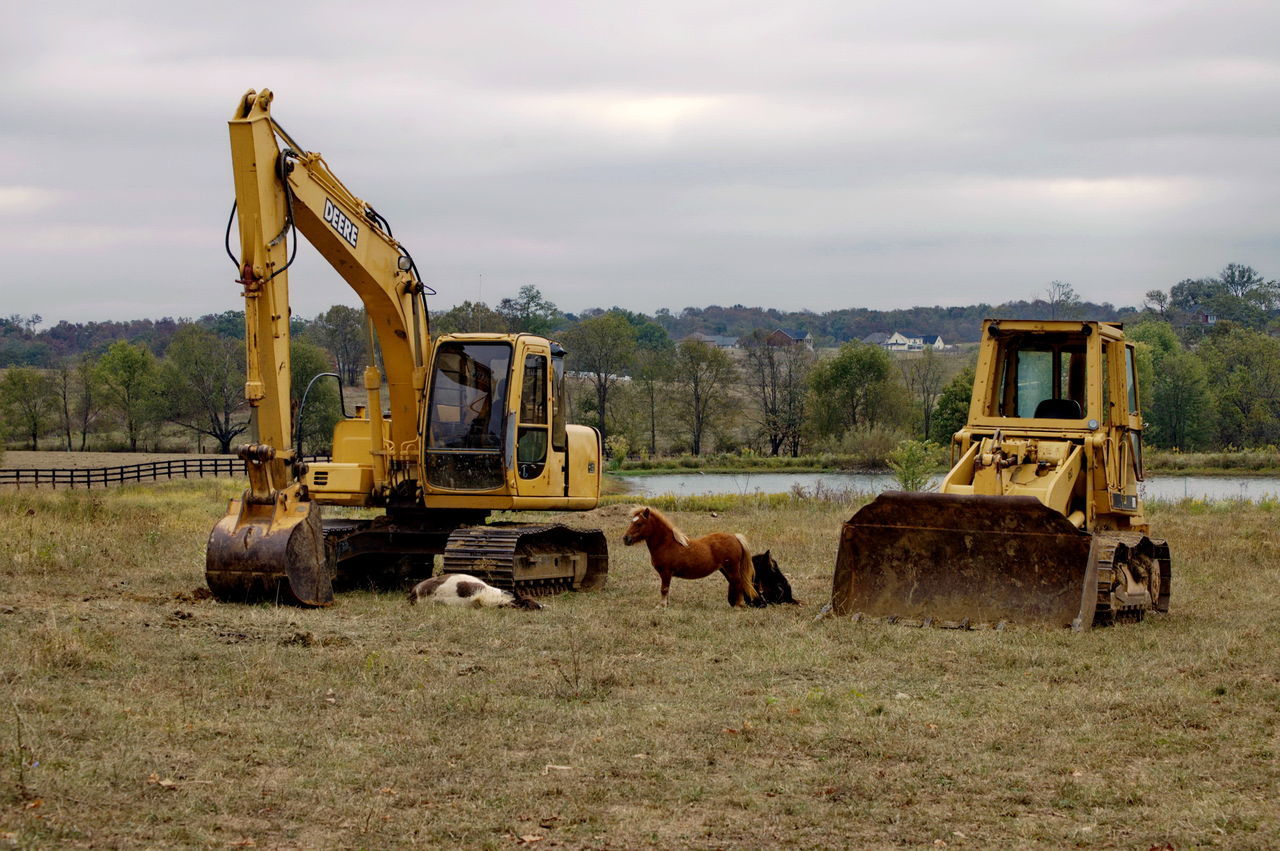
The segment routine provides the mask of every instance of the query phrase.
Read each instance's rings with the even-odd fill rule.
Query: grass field
[[[541,612],[408,607],[400,594],[354,593],[324,611],[219,604],[201,597],[204,541],[235,485],[205,480],[92,492],[7,492],[0,501],[0,845],[119,847],[715,847],[1275,847],[1280,831],[1280,569],[1278,505],[1154,506],[1151,519],[1175,553],[1173,611],[1140,624],[1080,634],[1026,630],[964,633],[812,619],[828,593],[839,526],[853,506],[835,501],[747,502],[673,516],[688,532],[745,531],[759,550],[770,546],[808,606],[730,611],[720,577],[674,585],[670,610],[657,611],[658,584],[644,551],[619,544],[627,507],[610,505],[572,521],[605,528],[613,551],[609,585],[602,593],[558,596]]]

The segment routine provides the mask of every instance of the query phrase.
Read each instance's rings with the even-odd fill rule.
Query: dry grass
[[[409,845],[487,847],[941,847],[1266,847],[1280,834],[1275,798],[1280,789],[1280,612],[1276,506],[1156,506],[1153,518],[1175,552],[1174,612],[1143,624],[1077,635],[1055,632],[960,633],[811,620],[828,591],[839,525],[851,507],[827,500],[674,515],[687,532],[745,531],[759,550],[771,546],[809,607],[732,611],[720,578],[675,584],[671,610],[656,612],[657,582],[643,550],[619,545],[626,506],[613,504],[579,520],[609,531],[613,558],[609,588],[598,594],[560,596],[543,612],[407,607],[400,595],[350,594],[326,612],[224,605],[192,596],[202,582],[204,540],[233,484],[205,481],[97,492],[0,493],[0,842],[20,845],[338,847]]]

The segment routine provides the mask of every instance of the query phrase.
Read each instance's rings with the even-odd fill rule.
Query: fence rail
[[[236,478],[244,476],[244,462],[237,457],[230,456],[210,458],[171,459],[105,468],[0,468],[0,486],[9,485],[17,486],[86,488],[107,487],[131,483],[179,478],[213,477]],[[308,456],[307,461],[328,461],[329,456]]]

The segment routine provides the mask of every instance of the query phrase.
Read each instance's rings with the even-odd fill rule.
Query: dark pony
[[[638,507],[631,512],[629,525],[622,541],[628,546],[644,541],[648,547],[652,565],[661,578],[661,606],[667,606],[671,578],[701,579],[719,570],[729,582],[729,602],[731,606],[764,605],[754,587],[754,570],[750,550],[744,536],[739,534],[715,533],[691,541],[657,510],[647,507]]]
[[[771,551],[767,550],[763,553],[752,555],[755,574],[754,587],[764,602],[769,605],[785,604],[804,605],[795,599],[788,579],[772,556]]]

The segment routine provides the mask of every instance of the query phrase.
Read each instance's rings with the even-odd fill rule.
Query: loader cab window
[[[1138,412],[1139,402],[1138,398],[1135,359],[1135,348],[1131,345],[1125,346],[1128,397],[1128,413],[1133,414]]]
[[[1063,336],[1058,340],[1046,340],[1044,335],[1038,334],[1033,338],[1027,338],[1025,347],[1016,335],[1002,342],[997,365],[998,391],[988,408],[988,416],[1049,419],[1082,419],[1086,414],[1086,342],[1084,337]]]
[[[437,487],[466,490],[489,490],[503,485],[503,455],[507,405],[506,398],[512,348],[507,344],[446,342],[437,349],[431,384],[427,430],[427,480]]]

